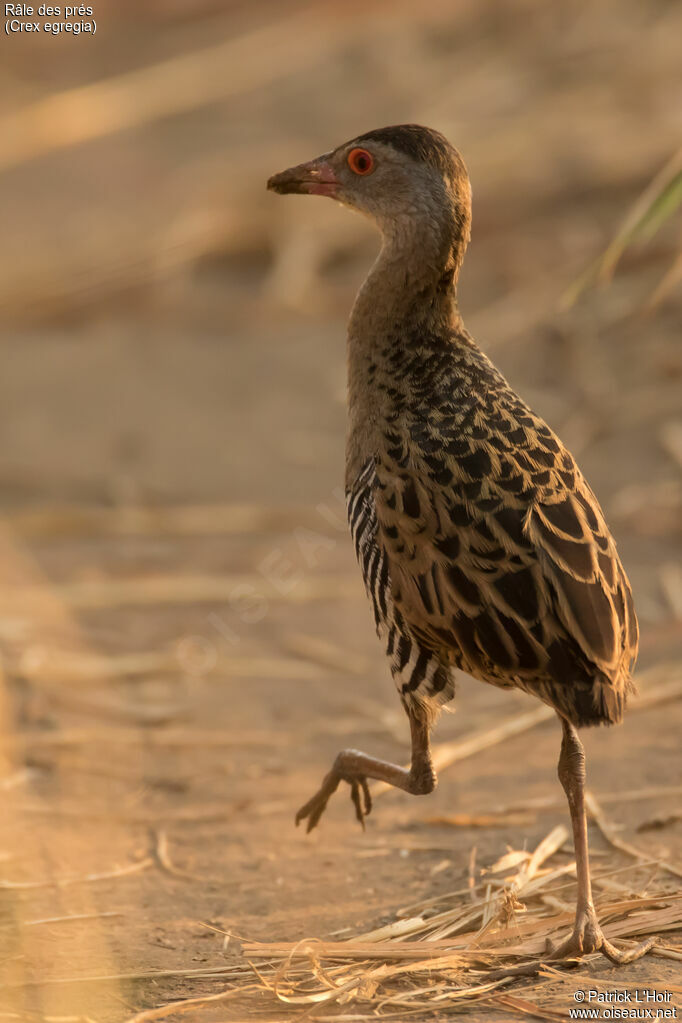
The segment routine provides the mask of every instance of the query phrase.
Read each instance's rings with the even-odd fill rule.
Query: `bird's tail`
[[[621,677],[615,682],[600,672],[589,684],[578,684],[573,695],[570,718],[571,722],[578,727],[617,724],[622,721],[629,697],[636,694],[635,684],[629,676]]]

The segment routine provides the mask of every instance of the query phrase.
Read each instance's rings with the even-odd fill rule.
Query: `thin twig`
[[[156,1008],[142,1011],[127,1019],[124,1023],[147,1023],[154,1020],[163,1020],[173,1013],[183,1013],[191,1009],[195,1009],[202,1006],[227,1000],[232,997],[243,996],[249,992],[258,989],[254,986],[231,988],[213,995],[185,999],[165,1004]]]
[[[637,860],[651,860],[650,854],[637,848],[621,838],[616,834],[613,826],[606,818],[595,796],[590,791],[586,791],[585,800],[588,811],[606,840],[614,847]],[[677,877],[682,879],[682,870],[670,863],[661,859],[654,860],[661,869]]]
[[[434,767],[437,772],[441,772],[455,763],[493,746],[511,737],[521,734],[554,717],[554,712],[550,707],[540,706],[529,712],[508,718],[494,727],[475,734],[467,739],[441,743],[433,746],[432,751]],[[390,790],[391,786],[384,782],[376,782],[371,787],[372,798],[375,798]]]
[[[317,55],[356,30],[352,19],[320,18],[317,4],[292,13],[289,9],[284,16],[261,27],[195,52],[185,53],[148,67],[54,94],[6,115],[0,122],[0,136],[6,140],[0,165],[2,171],[43,154],[126,130],[272,84],[288,74],[292,66],[311,67]]]
[[[58,878],[36,881],[14,882],[0,878],[0,889],[15,890],[30,890],[48,887],[62,887],[73,884],[97,882],[139,873],[154,865],[155,860],[149,857],[134,864],[107,872],[72,877]]]
[[[196,881],[201,883],[218,884],[222,883],[221,879],[199,876],[176,866],[172,861],[170,857],[167,835],[165,831],[159,830],[155,835],[155,841],[154,852],[157,863],[161,869],[172,876],[178,877],[185,880]]]

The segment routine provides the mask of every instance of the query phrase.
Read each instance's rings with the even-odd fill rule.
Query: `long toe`
[[[296,815],[296,827],[303,820],[307,819],[307,823],[306,830],[308,833],[315,828],[326,808],[331,793],[323,786],[304,806],[300,808]]]
[[[364,815],[367,816],[371,813],[372,807],[372,799],[367,779],[364,776],[361,780],[361,784],[364,797]]]
[[[321,803],[318,793],[299,809],[295,818],[296,827],[304,820],[308,821],[306,829],[308,832],[314,828],[319,820],[324,810],[325,804]]]
[[[656,942],[656,938],[652,937],[633,948],[622,951],[618,949],[607,940],[594,913],[586,913],[577,917],[573,932],[567,939],[551,952],[551,959],[556,960],[572,958],[579,958],[584,955],[599,951],[614,964],[623,965],[637,960],[649,952]]]
[[[350,791],[351,799],[354,805],[356,818],[360,823],[364,831],[365,828],[363,808],[361,800],[360,784],[354,780],[350,784]]]
[[[649,952],[656,943],[656,937],[651,937],[633,948],[621,951],[614,946],[604,938],[603,939],[600,951],[613,963],[619,965],[625,965],[633,962],[641,958]]]
[[[348,779],[351,792],[351,799],[353,803],[357,820],[361,823],[364,831],[365,827],[365,818],[371,812],[372,804],[368,784],[366,778],[362,777],[358,779]]]
[[[341,780],[337,772],[333,770],[326,775],[320,788],[306,804],[297,811],[295,820],[297,827],[304,818],[308,821],[306,829],[308,833],[316,826],[325,810],[329,800],[336,790]]]

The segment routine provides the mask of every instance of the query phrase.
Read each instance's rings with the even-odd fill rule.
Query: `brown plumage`
[[[411,724],[413,755],[409,771],[353,751],[341,752],[321,788],[296,816],[314,828],[340,781],[348,781],[359,820],[371,809],[366,778],[380,778],[416,794],[431,791],[436,783],[429,750],[429,732],[440,706],[454,696],[454,667],[496,686],[521,688],[553,707],[560,717],[564,734],[559,770],[573,818],[580,886],[575,931],[556,955],[599,949],[616,962],[630,961],[650,946],[620,954],[602,935],[591,900],[583,793],[583,751],[574,726],[620,722],[631,687],[630,673],[637,653],[638,633],[630,586],[598,503],[572,457],[550,428],[524,403],[465,331],[457,306],[456,284],[471,227],[470,181],[461,158],[440,133],[411,124],[370,132],[311,162],[274,176],[267,185],[275,191],[326,194],[372,217],[384,235],[381,252],[354,304],[348,331],[349,424],[346,466],[346,488],[350,528],[380,634],[385,640],[391,668]]]

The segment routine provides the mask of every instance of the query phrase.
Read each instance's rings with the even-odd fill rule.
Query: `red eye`
[[[347,161],[350,168],[353,172],[359,175],[366,175],[372,172],[374,168],[374,158],[367,150],[360,148],[354,148],[348,153]]]

